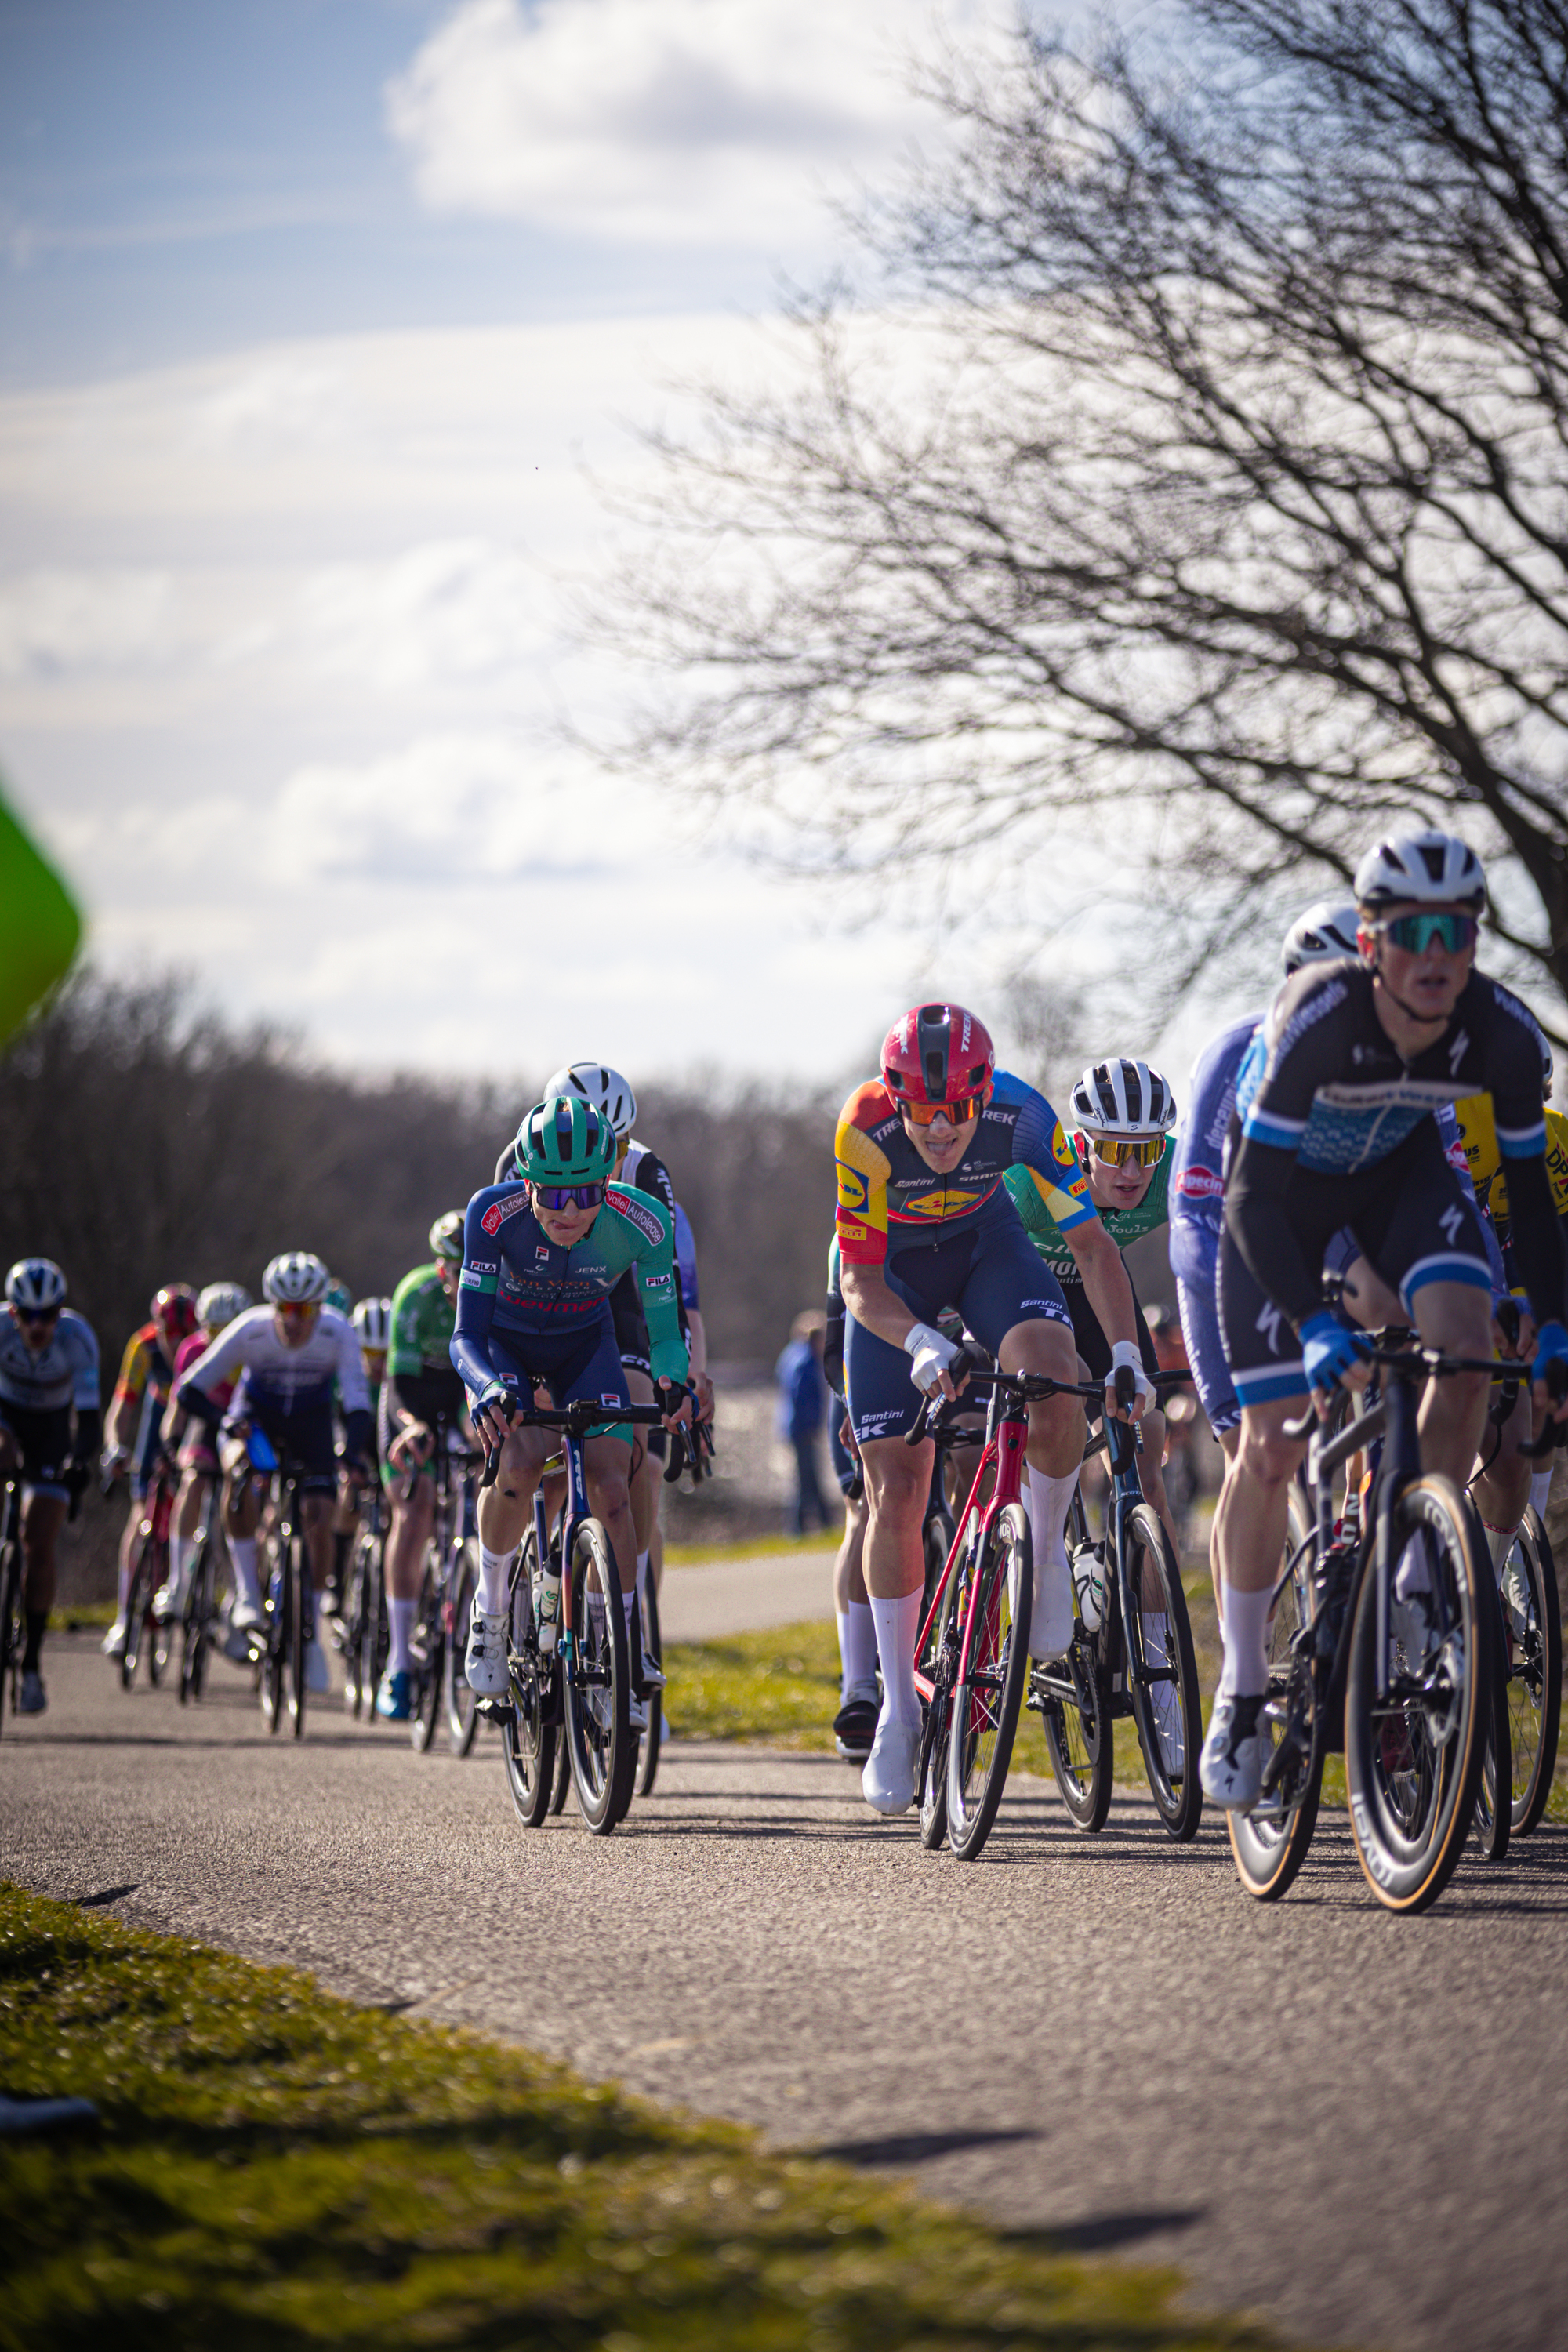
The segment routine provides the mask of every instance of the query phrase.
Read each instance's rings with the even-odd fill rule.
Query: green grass
[[[778,1555],[831,1555],[836,1552],[840,1539],[837,1532],[815,1532],[808,1535],[772,1534],[751,1539],[730,1539],[707,1543],[666,1543],[664,1559],[666,1567],[713,1564]]]
[[[998,2231],[840,2167],[767,2152],[744,2130],[664,2114],[518,2049],[352,2007],[293,1971],[265,1968],[0,1887],[0,2086],[12,2095],[84,2095],[99,2104],[100,2127],[0,2141],[0,2345],[11,2352],[102,2352],[102,2347],[297,2352],[316,2347],[658,2347],[721,2346],[741,2352],[878,2352],[898,2347],[1110,2352],[1263,2345],[1253,2327],[1181,2315],[1173,2275],[1068,2259],[1042,2237]]]
[[[703,1739],[752,1740],[790,1748],[833,1748],[832,1723],[839,1703],[839,1661],[836,1626],[831,1619],[739,1634],[705,1643],[667,1644],[664,1662],[668,1682],[666,1704],[674,1734]]]

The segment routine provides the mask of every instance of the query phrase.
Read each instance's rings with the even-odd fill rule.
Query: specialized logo
[[[1263,1307],[1257,1319],[1255,1328],[1267,1339],[1271,1352],[1278,1357],[1281,1351],[1281,1338],[1282,1310],[1270,1301]]]
[[[1219,1173],[1205,1167],[1193,1165],[1184,1170],[1178,1179],[1175,1190],[1179,1197],[1194,1199],[1221,1199],[1224,1194],[1224,1181]]]
[[[650,1241],[657,1244],[666,1239],[668,1228],[657,1211],[650,1205],[617,1187],[608,1187],[606,1196],[611,1205]]]
[[[1468,1049],[1470,1042],[1468,1032],[1461,1029],[1447,1049],[1451,1073],[1457,1076],[1459,1066]]]
[[[480,1223],[483,1230],[493,1237],[507,1220],[531,1208],[530,1196],[526,1189],[520,1189],[517,1192],[492,1202],[481,1217]]]
[[[1460,1228],[1465,1220],[1465,1213],[1461,1206],[1455,1204],[1443,1212],[1439,1218],[1439,1223],[1451,1246],[1457,1247]]]

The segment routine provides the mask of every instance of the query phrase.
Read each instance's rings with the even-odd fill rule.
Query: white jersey
[[[0,1404],[31,1412],[57,1411],[74,1405],[78,1412],[97,1412],[100,1405],[100,1360],[97,1339],[84,1318],[68,1308],[63,1310],[48,1346],[39,1354],[30,1349],[9,1312],[0,1318]]]
[[[268,1417],[316,1411],[332,1404],[334,1386],[344,1412],[371,1412],[370,1393],[361,1358],[359,1339],[347,1318],[331,1307],[323,1307],[309,1339],[293,1348],[279,1339],[271,1306],[259,1306],[236,1319],[190,1368],[178,1383],[176,1402],[193,1386],[207,1393],[229,1379],[240,1384],[229,1411],[239,1418],[247,1403]]]

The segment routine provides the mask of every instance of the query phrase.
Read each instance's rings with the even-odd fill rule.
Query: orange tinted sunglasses
[[[929,1127],[939,1118],[943,1118],[955,1127],[967,1123],[977,1118],[984,1107],[981,1096],[971,1096],[953,1102],[926,1103],[900,1100],[899,1106],[901,1115],[911,1124],[918,1127]]]

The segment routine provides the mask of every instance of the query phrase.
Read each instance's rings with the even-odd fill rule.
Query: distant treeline
[[[419,1073],[365,1083],[311,1063],[295,1041],[268,1027],[238,1028],[201,1009],[181,979],[129,983],[80,973],[0,1059],[0,1264],[37,1252],[61,1263],[75,1303],[95,1325],[110,1369],[160,1283],[237,1278],[258,1296],[264,1263],[281,1249],[314,1249],[358,1296],[391,1290],[404,1271],[426,1259],[428,1224],[489,1181],[498,1151],[534,1097],[527,1084],[453,1084]],[[726,1087],[707,1092],[639,1087],[638,1135],[667,1160],[697,1234],[710,1351],[718,1359],[771,1362],[800,1307],[820,1303],[833,1211],[833,1097]]]

